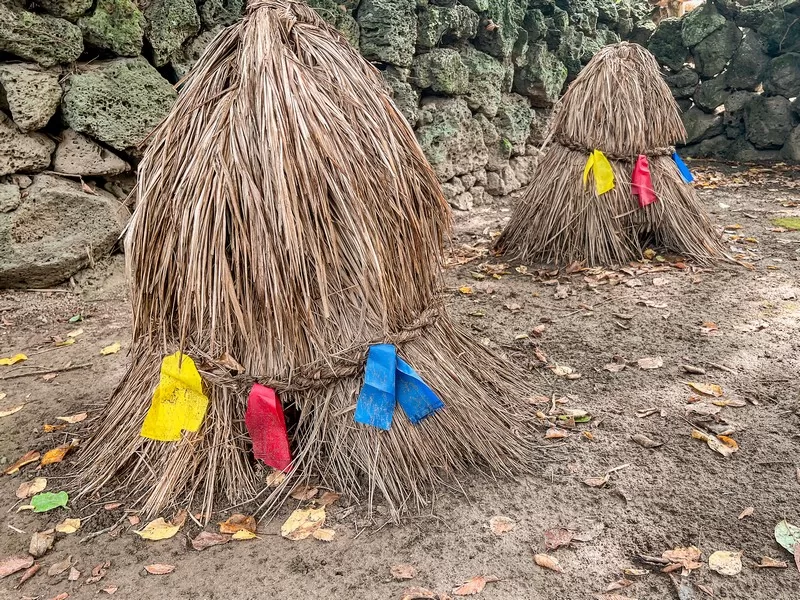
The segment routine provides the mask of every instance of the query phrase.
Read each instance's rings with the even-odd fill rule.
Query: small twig
[[[51,373],[64,372],[85,368],[93,366],[93,363],[86,363],[84,364],[76,365],[59,368],[35,371],[24,373],[18,373],[1,377],[0,380],[5,380],[30,376],[43,375]]]
[[[629,463],[625,463],[627,464],[624,464],[606,471],[607,474],[609,474],[622,470],[631,466],[631,464]]]
[[[730,368],[720,364],[714,363],[708,363],[710,367],[725,371],[738,376],[738,372]]]
[[[81,544],[89,541],[106,533],[110,533],[120,525],[127,517],[127,512],[115,523],[111,526],[90,534],[86,536],[79,541]]]
[[[38,289],[30,288],[25,290],[26,292],[43,293],[64,293],[69,294],[74,292],[70,290],[48,288]]]
[[[8,528],[12,530],[17,533],[22,534],[26,534],[26,532],[11,525],[12,524],[7,524]]]

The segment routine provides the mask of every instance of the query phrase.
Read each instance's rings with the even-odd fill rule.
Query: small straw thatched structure
[[[188,503],[209,519],[216,495],[233,504],[259,497],[264,510],[277,506],[294,485],[310,480],[355,497],[381,495],[394,512],[425,505],[435,485],[472,466],[496,475],[523,471],[529,458],[528,428],[533,416],[523,399],[526,377],[469,337],[449,320],[441,301],[442,244],[449,227],[449,213],[438,184],[410,128],[389,98],[379,74],[307,5],[289,0],[251,0],[245,19],[220,33],[187,76],[174,109],[152,136],[139,170],[138,201],[125,244],[132,289],[134,343],[131,367],[111,399],[79,464],[78,487],[84,495],[112,486],[149,514]],[[389,432],[353,423],[353,413],[363,378],[366,353],[372,343],[392,343],[444,401],[445,408],[413,426],[399,409]],[[161,359],[179,349],[197,363],[210,404],[201,429],[175,442],[148,441],[138,435],[158,379]],[[286,411],[294,459],[290,475],[281,487],[264,491],[263,473],[253,466],[244,418],[249,388],[255,380],[275,389]],[[228,355],[240,363],[245,372],[233,373]]]
[[[708,262],[724,256],[719,235],[715,233],[693,188],[684,183],[672,158],[673,144],[687,138],[678,107],[660,73],[657,61],[647,50],[636,44],[620,43],[602,48],[574,80],[556,108],[536,173],[525,194],[516,207],[509,223],[496,243],[496,248],[522,259],[561,264],[584,260],[589,265],[607,265],[640,259],[647,244],[687,255],[701,262]],[[598,196],[593,185],[585,186],[582,175],[589,156],[597,148],[608,158],[614,173],[615,189]],[[649,161],[653,190],[659,201],[641,208],[631,192],[631,175],[638,155],[645,155]]]

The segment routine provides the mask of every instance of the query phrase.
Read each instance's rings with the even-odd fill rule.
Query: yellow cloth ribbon
[[[583,182],[586,187],[590,171],[593,173],[594,177],[596,191],[599,196],[615,188],[613,171],[610,163],[603,153],[599,150],[595,149],[590,155],[586,163],[583,174]]]
[[[202,423],[208,406],[208,397],[203,393],[201,377],[192,358],[178,352],[163,359],[161,368],[160,381],[154,392],[150,407],[144,421],[140,436],[157,441],[179,441],[183,430],[196,432]]]

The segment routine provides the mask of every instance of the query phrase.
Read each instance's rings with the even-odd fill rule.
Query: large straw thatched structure
[[[209,519],[215,494],[232,503],[253,498],[265,487],[252,463],[244,418],[249,389],[255,380],[276,390],[284,407],[294,454],[291,473],[282,487],[261,493],[262,508],[276,506],[294,484],[311,478],[337,491],[370,498],[379,493],[395,512],[426,503],[433,485],[473,465],[495,474],[524,470],[529,447],[524,434],[531,416],[523,401],[525,377],[467,336],[449,320],[440,299],[442,247],[450,216],[437,182],[410,129],[384,89],[380,75],[307,5],[289,0],[253,0],[244,19],[220,33],[188,75],[172,113],[153,134],[139,170],[138,201],[126,242],[134,308],[132,365],[111,400],[81,461],[78,482],[83,494],[114,485],[150,514],[176,503],[200,508]],[[369,345],[390,342],[438,394],[446,407],[414,426],[399,409],[389,432],[354,423],[353,411],[364,377],[364,363]],[[145,440],[139,434],[158,379],[161,360],[179,349],[197,363],[209,404],[200,430],[172,443]]]
[[[673,158],[673,144],[686,138],[678,107],[661,75],[655,58],[644,48],[636,44],[620,43],[602,48],[575,79],[555,110],[543,154],[527,191],[516,207],[509,223],[496,243],[498,249],[526,260],[563,264],[575,261],[605,265],[640,259],[647,245],[662,247],[705,262],[723,257],[719,234],[715,233],[693,188],[685,182]],[[589,158],[595,150],[601,151],[610,164],[615,183],[614,188],[601,194],[589,177],[588,186],[583,175]],[[649,165],[652,189],[631,189],[632,173],[641,155]],[[649,204],[637,200],[633,194],[640,191],[657,199]]]

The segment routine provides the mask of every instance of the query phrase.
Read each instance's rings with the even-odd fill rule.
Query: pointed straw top
[[[677,105],[667,85],[662,79],[656,58],[642,46],[623,42],[602,48],[579,74],[561,100],[551,123],[550,132],[554,140],[574,149],[599,149],[609,156],[635,156],[639,154],[666,153],[667,148],[687,138]]]

